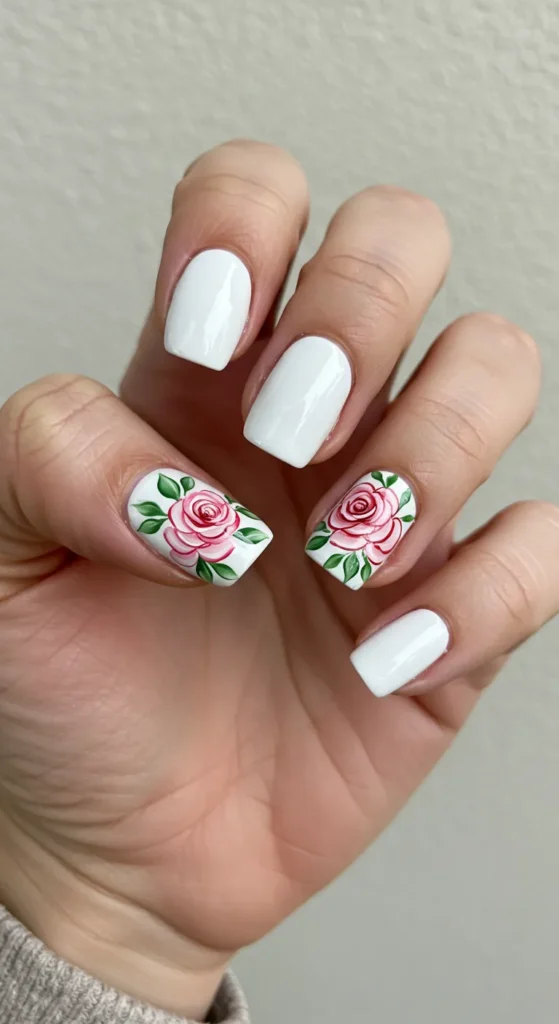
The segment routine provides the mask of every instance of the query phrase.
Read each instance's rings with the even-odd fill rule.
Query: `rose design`
[[[333,529],[329,539],[331,544],[344,550],[354,551],[362,550],[373,565],[382,564],[401,538],[403,531],[402,521],[396,516],[399,510],[399,500],[394,491],[387,487],[381,486],[377,487],[367,481],[355,484],[338,505],[333,509],[328,518],[328,525]]]
[[[186,566],[194,566],[200,556],[206,562],[219,563],[233,552],[235,545],[233,535],[240,525],[240,517],[230,503],[218,493],[205,489],[192,491],[185,497],[173,503],[167,514],[171,525],[165,528],[163,535],[170,547],[172,559]]]

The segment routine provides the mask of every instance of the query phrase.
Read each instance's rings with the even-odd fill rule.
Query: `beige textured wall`
[[[442,205],[452,226],[457,251],[453,270],[422,331],[423,344],[450,318],[469,309],[490,307],[522,322],[541,342],[545,363],[544,396],[539,416],[468,510],[463,524],[470,527],[511,499],[538,495],[558,499],[557,421],[559,274],[559,12],[557,0],[255,0],[0,0],[0,397],[44,371],[76,369],[115,385],[148,302],[173,184],[198,150],[240,133],[290,146],[307,168],[314,194],[314,215],[302,255],[308,256],[338,201],[372,181],[392,181],[428,193]],[[559,703],[557,627],[552,625],[522,651],[487,698],[457,745],[388,834],[340,881],[238,962],[258,1022],[360,1019],[391,1024],[552,1023],[558,1016]]]

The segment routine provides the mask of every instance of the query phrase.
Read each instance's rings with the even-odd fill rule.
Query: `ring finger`
[[[306,550],[313,559],[353,589],[358,589],[391,558],[378,581],[386,584],[406,574],[446,523],[454,518],[475,489],[486,480],[502,453],[533,415],[537,400],[540,374],[539,356],[534,341],[515,325],[490,314],[473,314],[455,322],[437,341],[407,388],[396,400],[347,473],[321,501],[311,517],[312,532]],[[396,555],[396,548],[417,520],[417,525]]]

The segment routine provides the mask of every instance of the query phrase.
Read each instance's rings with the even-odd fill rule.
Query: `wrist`
[[[11,824],[6,828],[3,814],[0,847],[0,899],[11,913],[17,918],[54,953],[110,986],[136,999],[176,1015],[201,1020],[205,1019],[228,964],[228,956],[222,951],[213,951],[187,938],[147,910],[88,882]]]

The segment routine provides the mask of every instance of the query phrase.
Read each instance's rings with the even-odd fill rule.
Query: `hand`
[[[111,983],[177,1013],[204,1014],[231,953],[258,938],[345,868],[381,831],[443,753],[504,658],[558,608],[559,511],[545,504],[525,503],[507,509],[466,543],[453,546],[454,517],[534,411],[540,374],[536,346],[519,328],[487,313],[463,317],[443,332],[403,393],[388,405],[390,376],[448,269],[449,241],[443,217],[430,201],[390,187],[369,189],[341,206],[276,327],[273,312],[307,217],[307,189],[300,167],[284,152],[254,143],[229,143],[199,158],[177,189],[151,313],[123,385],[121,401],[96,382],[68,376],[48,378],[23,389],[6,404],[0,417],[0,692],[2,897],[53,949]],[[230,257],[210,256],[182,280],[167,318],[175,286],[192,257],[205,250],[234,252],[249,270],[253,297],[246,272]],[[235,348],[234,361],[220,374],[164,351],[165,320],[169,348],[221,367]]]

